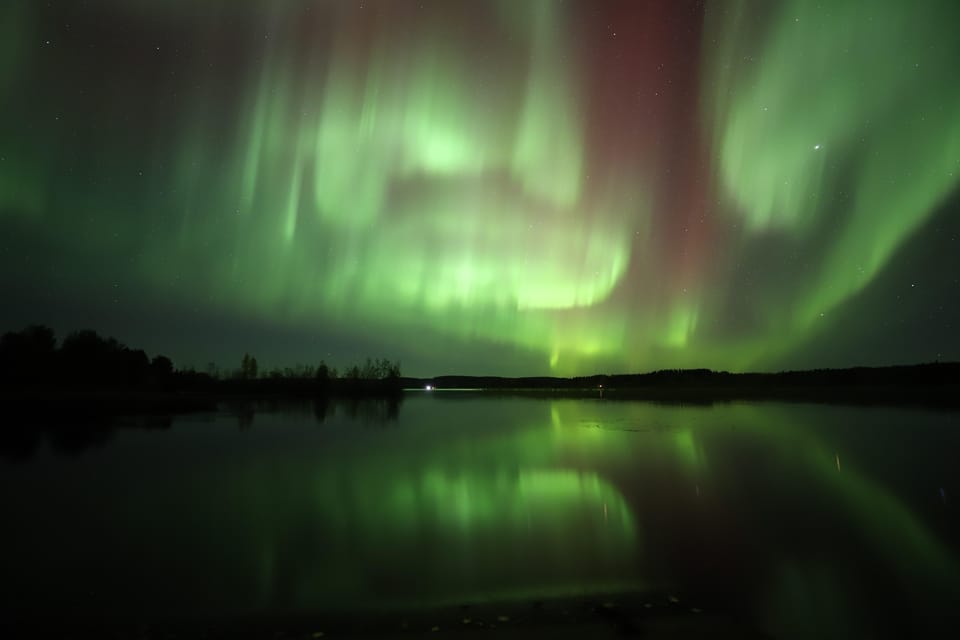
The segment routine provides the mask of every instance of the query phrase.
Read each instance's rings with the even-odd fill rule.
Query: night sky
[[[89,327],[184,365],[235,367],[246,350],[268,367],[325,361],[340,366],[371,356],[402,360],[404,374],[566,375],[697,366],[739,371],[960,360],[960,36],[960,4],[953,0],[908,2],[861,0],[757,2],[481,0],[4,0],[0,5],[0,332],[42,322],[64,333]]]

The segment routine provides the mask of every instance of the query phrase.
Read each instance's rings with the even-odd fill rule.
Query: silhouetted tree
[[[363,366],[360,370],[359,378],[366,380],[372,380],[379,379],[378,365],[373,362],[370,357],[367,357]]]
[[[173,362],[168,357],[161,355],[156,355],[151,362],[151,368],[157,376],[167,377],[173,374]]]
[[[128,385],[138,385],[144,382],[147,378],[149,374],[149,366],[150,362],[146,354],[143,350],[134,350],[124,347],[119,351],[119,358],[122,364],[121,372],[124,377],[123,384]]]
[[[328,367],[325,362],[322,359],[316,370],[316,378],[322,385],[328,382],[330,378],[330,372]]]
[[[395,379],[400,377],[400,365],[399,361],[395,363],[387,359],[381,359],[378,363],[378,379],[385,380]]]
[[[373,360],[369,356],[361,367],[354,366],[347,370],[346,377],[353,379],[357,379],[369,381],[381,381],[391,379],[399,378],[400,374],[400,367],[399,362],[394,363],[387,359],[383,358]]]
[[[165,385],[169,384],[173,377],[174,370],[172,361],[168,357],[161,355],[157,355],[150,361],[150,372],[154,382],[161,385]]]
[[[241,361],[241,366],[239,374],[240,378],[248,380],[256,379],[258,372],[258,364],[256,358],[245,353]]]
[[[8,382],[31,383],[48,382],[54,378],[56,341],[54,331],[47,326],[32,325],[18,332],[9,332],[0,337],[0,378]]]
[[[279,368],[273,368],[268,372],[267,377],[273,380],[283,380],[283,371]]]
[[[147,375],[149,362],[145,353],[141,350],[131,350],[113,338],[102,338],[95,332],[87,329],[67,335],[59,351],[62,375],[69,384],[104,384],[122,386],[131,386],[143,382]]]

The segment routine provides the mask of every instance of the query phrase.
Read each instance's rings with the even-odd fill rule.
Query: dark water
[[[38,439],[13,438],[0,461],[2,606],[9,621],[42,616],[158,619],[173,616],[312,615],[361,610],[406,610],[455,604],[635,594],[652,599],[673,596],[696,611],[727,613],[748,627],[779,637],[907,636],[947,629],[960,609],[960,414],[927,410],[779,404],[723,404],[699,407],[599,401],[487,398],[474,394],[414,393],[399,406],[376,405],[224,407],[219,413],[142,422],[84,437],[55,429]]]

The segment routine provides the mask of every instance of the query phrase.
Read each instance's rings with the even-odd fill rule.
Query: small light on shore
[[[433,386],[429,384],[428,383],[425,387],[426,392],[427,391],[431,391],[433,390]]]

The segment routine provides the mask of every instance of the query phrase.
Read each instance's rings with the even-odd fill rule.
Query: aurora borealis
[[[960,360],[960,199],[960,38],[960,5],[952,1],[730,2],[369,0],[92,0],[88,2],[7,0],[0,9],[0,263],[3,330],[43,321],[63,331],[90,326],[197,367],[211,360],[231,366],[248,349],[267,364],[354,361],[368,354],[402,359],[405,373],[581,374],[691,366],[736,370]]]

